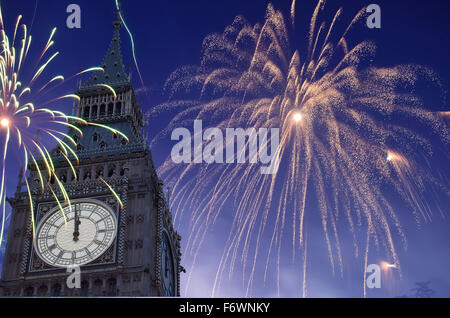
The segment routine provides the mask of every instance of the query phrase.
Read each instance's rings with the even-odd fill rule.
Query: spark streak
[[[60,52],[53,53],[49,58],[45,58],[54,44],[53,38],[57,28],[52,30],[36,64],[38,65],[45,60],[35,71],[26,85],[21,82],[21,71],[27,59],[32,37],[28,34],[26,24],[20,24],[22,16],[17,17],[12,41],[9,39],[3,23],[2,11],[0,6],[0,35],[1,39],[0,72],[0,140],[3,144],[0,192],[0,205],[2,213],[2,219],[0,233],[0,245],[2,243],[5,224],[6,178],[7,157],[19,154],[23,159],[24,166],[21,174],[25,182],[31,216],[31,224],[34,238],[35,230],[34,208],[33,199],[37,194],[33,192],[34,186],[30,185],[28,172],[32,170],[37,172],[41,195],[47,188],[54,198],[57,205],[65,218],[63,206],[68,206],[71,211],[70,198],[64,186],[64,182],[57,176],[52,156],[54,152],[48,147],[54,147],[55,143],[76,178],[77,174],[73,164],[79,165],[79,161],[76,151],[77,142],[66,132],[68,128],[73,131],[81,138],[82,132],[78,125],[93,125],[109,131],[113,134],[119,135],[128,140],[123,133],[106,125],[88,122],[80,118],[67,115],[56,108],[55,102],[68,98],[80,101],[79,97],[74,94],[68,94],[43,102],[37,102],[56,87],[67,81],[63,76],[59,75],[52,77],[41,86],[36,86],[46,72],[48,65],[58,56]],[[101,179],[108,189],[122,206],[120,197],[105,180]],[[98,67],[92,67],[68,78],[71,79],[87,72],[104,70]],[[107,85],[103,86],[116,97],[114,89]],[[19,26],[22,30],[22,37],[16,40],[19,33]],[[42,138],[37,137],[36,132],[43,134]],[[12,148],[8,147],[17,143],[17,148]],[[20,43],[20,47],[16,48],[14,43]],[[51,139],[53,143],[44,142]],[[49,104],[53,107],[42,107]]]
[[[428,165],[432,152],[431,137],[447,145],[450,140],[449,128],[443,119],[447,114],[429,111],[421,104],[420,99],[403,86],[413,87],[419,77],[435,84],[437,80],[431,70],[415,65],[400,65],[388,68],[373,67],[370,63],[376,48],[372,42],[364,41],[352,47],[347,36],[366,10],[360,9],[348,26],[340,27],[338,21],[343,9],[337,11],[329,24],[322,20],[325,1],[319,0],[312,16],[308,34],[306,53],[297,48],[288,27],[296,25],[293,20],[288,25],[283,14],[269,4],[264,23],[252,25],[239,15],[221,34],[210,34],[204,40],[200,66],[184,66],[170,76],[165,85],[170,101],[153,109],[149,116],[159,116],[161,112],[176,112],[166,129],[154,138],[153,144],[159,143],[176,128],[189,126],[196,119],[225,131],[227,127],[280,128],[280,170],[274,175],[261,175],[259,164],[174,164],[169,157],[158,171],[175,193],[171,201],[176,224],[181,224],[186,213],[191,224],[184,254],[192,256],[194,269],[203,242],[221,215],[228,212],[226,207],[233,203],[232,225],[218,267],[212,295],[219,289],[226,270],[230,277],[240,260],[245,296],[250,293],[257,266],[261,261],[265,266],[264,279],[270,264],[274,264],[279,288],[281,248],[286,245],[304,250],[303,271],[307,267],[305,233],[313,214],[317,214],[321,223],[332,271],[343,273],[342,229],[352,237],[355,257],[363,254],[366,261],[372,244],[383,247],[389,259],[400,269],[395,240],[406,246],[406,239],[396,209],[397,198],[401,199],[418,223],[431,220],[432,206],[440,209],[438,201],[428,202],[427,194],[443,194],[447,199],[450,194],[448,183]],[[295,0],[292,4],[291,19],[295,18]],[[362,247],[359,236],[368,237]]]
[[[132,53],[134,62],[143,88],[145,87],[145,86],[138,64],[135,52],[135,45],[133,36],[126,23],[125,20],[124,20],[120,10],[120,5],[118,0],[115,0],[116,6],[120,19],[126,30],[130,38],[131,43],[132,47]]]

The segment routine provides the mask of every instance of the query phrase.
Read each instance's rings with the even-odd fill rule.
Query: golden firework
[[[252,25],[239,15],[221,34],[211,34],[204,39],[201,65],[182,67],[171,75],[166,83],[166,89],[172,101],[155,108],[150,115],[156,116],[165,111],[177,111],[167,128],[155,138],[155,144],[175,128],[189,125],[196,119],[225,131],[227,127],[280,128],[280,168],[275,175],[261,175],[259,164],[174,164],[169,157],[160,170],[161,175],[172,184],[174,195],[171,202],[177,223],[188,210],[191,225],[185,253],[192,253],[195,264],[200,248],[207,234],[229,202],[234,202],[233,221],[216,276],[213,293],[219,288],[224,271],[228,268],[230,276],[239,260],[242,265],[247,295],[254,279],[258,260],[265,258],[264,279],[267,275],[272,255],[275,254],[279,282],[281,248],[289,232],[294,259],[297,248],[305,249],[302,255],[306,258],[306,214],[319,213],[332,270],[338,267],[342,275],[343,269],[340,228],[344,220],[352,236],[356,257],[363,252],[367,263],[370,242],[384,247],[390,261],[400,268],[394,242],[396,234],[405,245],[406,241],[392,198],[392,192],[407,203],[417,222],[431,219],[431,204],[425,200],[425,193],[439,191],[449,197],[448,183],[433,174],[433,170],[421,163],[433,153],[429,138],[435,137],[446,144],[450,141],[448,127],[440,113],[428,111],[407,87],[412,87],[420,77],[432,82],[438,81],[430,70],[416,65],[402,65],[386,68],[370,66],[376,47],[366,40],[351,47],[347,39],[350,29],[363,17],[365,9],[359,11],[348,26],[338,27],[342,9],[337,10],[330,23],[320,21],[324,10],[324,1],[318,1],[311,20],[306,50],[295,49],[291,37],[295,14],[295,0],[292,4],[291,23],[287,23],[283,14],[269,4],[264,23]],[[357,238],[362,230],[367,240],[361,248]],[[427,130],[427,136],[417,130]],[[305,259],[303,263],[305,274],[307,263]],[[194,97],[187,101],[185,96]]]
[[[77,117],[67,115],[58,109],[56,102],[68,98],[79,101],[79,96],[72,94],[63,95],[48,101],[41,102],[43,96],[59,85],[66,81],[62,75],[53,76],[50,80],[44,80],[43,85],[38,85],[49,64],[58,56],[59,52],[54,53],[48,58],[49,50],[54,44],[53,38],[57,28],[52,29],[48,40],[37,62],[38,67],[28,82],[22,82],[22,74],[30,50],[32,37],[28,32],[27,26],[21,23],[22,15],[17,18],[12,39],[8,37],[3,21],[2,11],[0,7],[0,36],[1,40],[0,65],[0,135],[3,146],[2,161],[2,171],[0,189],[0,205],[3,213],[0,234],[0,245],[3,240],[3,236],[5,224],[6,174],[7,158],[21,154],[23,161],[23,170],[22,175],[26,185],[29,201],[33,232],[35,227],[33,207],[33,197],[27,174],[29,168],[35,169],[39,177],[39,181],[42,193],[47,186],[64,216],[63,201],[71,210],[70,198],[63,184],[55,172],[55,165],[52,159],[52,149],[55,145],[71,168],[76,179],[77,175],[74,165],[78,164],[78,157],[76,151],[77,142],[67,133],[68,128],[72,130],[81,138],[82,132],[78,125],[96,125],[129,140],[123,133],[110,127],[96,123],[91,123]],[[99,67],[93,67],[76,74],[70,78],[89,72],[103,70]],[[113,189],[102,179],[105,184],[122,206],[120,199]],[[19,27],[22,31],[22,37],[18,38]],[[10,145],[16,146],[11,153]],[[106,87],[112,91],[115,96],[114,88]],[[39,132],[40,138],[36,137]]]

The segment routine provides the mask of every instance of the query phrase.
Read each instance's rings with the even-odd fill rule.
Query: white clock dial
[[[117,228],[117,223],[115,214],[104,204],[98,201],[91,200],[87,201],[76,201],[72,202],[71,209],[67,206],[63,208],[64,216],[59,208],[49,212],[39,224],[36,233],[35,248],[40,258],[46,263],[52,266],[61,267],[66,267],[76,265],[80,266],[91,262],[103,254],[111,245],[115,239]]]

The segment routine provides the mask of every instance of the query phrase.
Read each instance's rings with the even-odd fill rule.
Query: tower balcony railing
[[[106,148],[82,148],[76,150],[77,155],[80,159],[84,158],[88,158],[101,156],[118,155],[126,153],[133,153],[147,150],[146,139],[143,139],[136,142],[124,145],[119,145],[109,146]],[[65,157],[60,153],[56,153],[52,156],[54,156],[54,160],[58,160],[65,161]]]
[[[96,122],[103,122],[120,120],[125,119],[130,116],[127,114],[103,114],[105,115],[93,116],[79,116],[79,118],[81,118],[87,121]],[[72,120],[69,121],[72,123],[79,123],[79,121],[70,119]]]

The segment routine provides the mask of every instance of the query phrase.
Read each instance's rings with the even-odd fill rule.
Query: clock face
[[[65,218],[60,209],[49,212],[39,224],[36,232],[35,249],[40,258],[49,265],[58,267],[79,266],[89,263],[101,256],[112,244],[116,235],[117,223],[115,214],[105,205],[96,201],[73,201],[70,209],[68,205],[64,209]]]
[[[175,278],[174,265],[171,246],[166,233],[163,233],[162,237],[161,254],[161,265],[162,285],[164,290],[165,296],[175,296]]]

